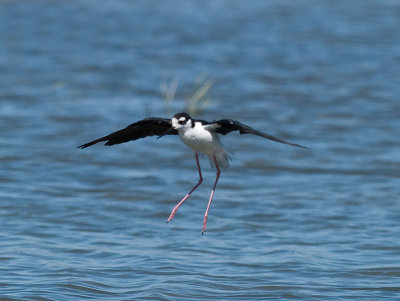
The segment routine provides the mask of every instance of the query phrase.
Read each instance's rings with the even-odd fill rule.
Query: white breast
[[[220,145],[219,139],[215,134],[208,131],[204,129],[200,123],[196,122],[194,127],[187,128],[183,131],[179,131],[179,135],[183,142],[194,150],[194,151],[203,153],[208,154],[214,150],[214,149]]]
[[[194,127],[186,128],[179,131],[179,135],[182,141],[196,152],[198,153],[202,153],[208,156],[211,164],[214,165],[213,159],[215,155],[217,160],[220,167],[225,168],[229,166],[227,152],[222,145],[217,134],[204,129],[200,122],[196,122]]]

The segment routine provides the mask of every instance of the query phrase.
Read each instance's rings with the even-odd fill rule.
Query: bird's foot
[[[206,230],[207,222],[207,218],[209,217],[205,216],[204,218],[202,231],[202,235],[204,235],[204,233]]]
[[[174,217],[176,213],[177,209],[178,208],[174,208],[174,209],[171,213],[169,217],[170,218],[168,218],[166,223],[169,223]]]

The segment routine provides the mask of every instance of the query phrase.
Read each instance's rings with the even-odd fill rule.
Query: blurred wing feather
[[[104,144],[109,146],[139,139],[144,138],[149,136],[160,135],[167,131],[167,130],[171,128],[172,124],[170,119],[152,117],[141,120],[130,125],[125,128],[105,136],[82,145],[78,146],[78,148],[85,148],[91,146],[100,142],[108,141]],[[176,135],[179,133],[175,130],[173,130],[167,134],[171,135]]]
[[[240,134],[250,134],[259,136],[273,141],[289,145],[306,149],[310,149],[310,148],[297,144],[288,142],[279,138],[273,136],[256,130],[249,126],[234,120],[228,119],[218,120],[212,123],[215,124],[219,125],[219,126],[215,128],[215,133],[216,132],[220,134],[225,135],[233,131],[239,131]]]

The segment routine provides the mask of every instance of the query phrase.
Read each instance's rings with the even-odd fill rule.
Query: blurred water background
[[[318,1],[314,0],[137,1],[3,1],[0,8],[0,300],[258,300],[274,299],[321,300],[394,300],[400,298],[400,172],[399,143],[400,115],[400,2],[393,0]],[[215,174],[204,157],[201,161],[205,182],[184,205],[170,224],[165,223],[172,208],[198,180],[194,156],[176,137],[152,138],[111,147],[98,146],[78,151],[77,146],[123,127],[147,116],[169,117],[187,108],[189,100],[197,97],[209,101],[195,113],[195,117],[205,119],[233,118],[273,135],[314,148],[312,153],[255,137],[232,134],[223,138],[223,143],[233,154],[232,168],[223,171],[212,205],[205,235],[201,235],[202,220]]]

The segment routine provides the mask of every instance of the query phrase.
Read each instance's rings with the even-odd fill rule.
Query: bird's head
[[[175,114],[172,119],[172,128],[176,129],[176,130],[188,128],[193,127],[193,121],[190,115],[186,113],[177,113],[179,114]]]
[[[194,126],[193,120],[192,119],[189,114],[185,113],[179,113],[174,115],[171,121],[172,125],[171,127],[157,138],[158,139],[165,135],[166,135],[175,130],[179,130],[178,131],[187,129]]]

